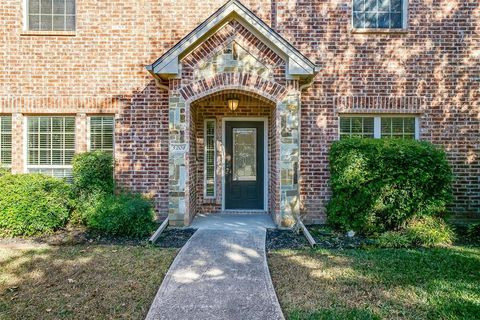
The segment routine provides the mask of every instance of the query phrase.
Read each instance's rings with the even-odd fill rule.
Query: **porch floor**
[[[190,227],[197,229],[235,230],[240,230],[245,231],[258,229],[259,230],[264,230],[268,228],[275,228],[276,226],[271,217],[271,216],[265,213],[219,213],[217,214],[200,214],[196,215]]]

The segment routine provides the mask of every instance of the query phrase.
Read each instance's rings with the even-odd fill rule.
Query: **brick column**
[[[88,143],[87,120],[87,115],[84,113],[78,113],[76,116],[76,153],[86,152],[88,148]]]
[[[24,129],[24,122],[27,119],[20,113],[13,113],[12,116],[12,164],[11,169],[12,173],[23,173],[25,169],[25,165],[24,144],[24,136],[25,138]]]

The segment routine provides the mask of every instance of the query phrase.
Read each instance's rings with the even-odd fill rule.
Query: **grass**
[[[325,250],[287,250],[275,251],[269,254],[269,266],[276,291],[285,314],[290,319],[480,319],[480,247],[452,247],[429,249],[385,249]]]
[[[173,249],[165,249],[149,246],[107,245],[43,246],[36,245],[18,246],[0,244],[0,319],[139,319],[144,318],[165,274],[177,251]]]

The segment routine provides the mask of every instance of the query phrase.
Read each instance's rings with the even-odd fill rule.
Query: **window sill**
[[[403,28],[397,29],[388,29],[372,28],[362,29],[352,28],[350,33],[357,34],[404,34],[408,33],[408,30]]]
[[[72,37],[76,36],[76,31],[24,31],[19,34],[22,36],[59,36]]]

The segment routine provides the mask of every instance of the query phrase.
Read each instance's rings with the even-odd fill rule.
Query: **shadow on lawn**
[[[433,319],[480,319],[480,250],[476,248],[451,247],[432,249],[398,249],[287,251],[269,254],[272,276],[282,307],[290,319],[376,319],[380,318]]]
[[[11,249],[0,247],[0,319],[57,319],[62,318],[75,319],[104,318],[127,319],[144,317],[165,274],[177,251],[151,247],[98,245],[79,245],[21,249]]]

